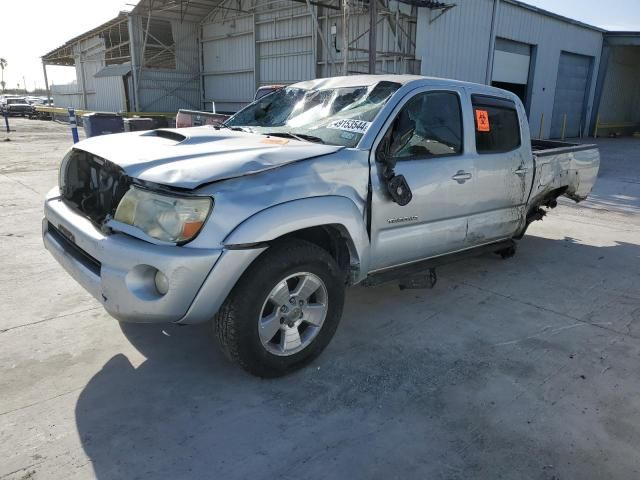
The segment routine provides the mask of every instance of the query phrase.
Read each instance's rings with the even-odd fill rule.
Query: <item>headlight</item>
[[[196,236],[202,227],[212,207],[212,198],[200,197],[185,197],[160,194],[132,186],[120,202],[115,213],[114,220],[136,227],[148,235],[156,239],[167,242],[178,243],[187,241]]]

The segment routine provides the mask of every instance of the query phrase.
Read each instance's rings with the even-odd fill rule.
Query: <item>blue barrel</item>
[[[85,115],[83,118],[83,125],[85,130],[85,134],[87,138],[95,136],[124,132],[124,121],[122,116],[116,114],[95,112]]]

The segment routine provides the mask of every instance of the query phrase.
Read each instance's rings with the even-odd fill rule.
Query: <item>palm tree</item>
[[[5,88],[4,75],[4,70],[7,65],[7,63],[6,59],[2,58],[0,58],[0,67],[2,74],[2,78],[0,82],[2,88],[3,93]]]

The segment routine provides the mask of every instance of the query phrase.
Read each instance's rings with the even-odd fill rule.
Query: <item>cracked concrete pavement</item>
[[[58,266],[42,247],[40,228],[43,195],[57,180],[57,166],[71,139],[67,126],[54,123],[14,119],[10,142],[0,142],[0,299],[0,480],[36,479],[211,478],[230,479],[323,478],[564,479],[638,478],[640,474],[640,379],[637,374],[640,355],[640,139],[600,139],[603,160],[600,177],[591,199],[578,205],[565,200],[522,239],[514,259],[486,255],[439,269],[439,282],[433,290],[400,291],[393,285],[349,290],[343,320],[332,343],[321,357],[304,370],[282,379],[266,381],[250,377],[224,359],[204,327],[118,324]]]

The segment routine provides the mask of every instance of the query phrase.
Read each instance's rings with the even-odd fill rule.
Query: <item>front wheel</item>
[[[249,267],[232,291],[213,321],[213,329],[226,355],[252,374],[263,377],[273,377],[280,376],[304,366],[322,352],[334,335],[341,317],[345,291],[344,274],[330,254],[315,244],[299,240],[286,240],[271,247]]]

